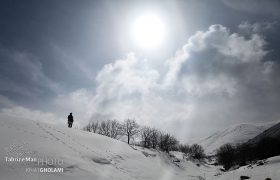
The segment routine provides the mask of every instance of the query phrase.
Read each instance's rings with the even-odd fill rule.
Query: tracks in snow
[[[83,159],[83,152],[79,151],[79,150],[69,143],[66,141],[70,141],[69,140],[74,144],[84,149],[89,152],[94,154],[98,156],[99,157],[93,158],[90,159],[90,160],[98,164],[107,165],[111,165],[118,170],[127,175],[135,179],[138,179],[138,177],[131,176],[131,173],[118,165],[113,159],[111,156],[105,156],[101,153],[94,150],[86,145],[83,144],[79,142],[79,141],[67,134],[62,131],[56,129],[56,128],[46,125],[41,125],[41,124],[37,122],[36,125],[47,134],[54,140],[61,143],[76,153],[78,153]],[[62,136],[58,136],[59,133]]]

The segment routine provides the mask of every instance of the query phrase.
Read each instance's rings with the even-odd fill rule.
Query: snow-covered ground
[[[280,156],[275,156],[277,157],[274,157],[267,159],[265,164],[259,166],[255,164],[256,165],[251,165],[240,167],[240,168],[236,170],[223,173],[220,173],[220,174],[217,179],[222,180],[231,180],[231,179],[235,180],[239,180],[240,178],[240,176],[247,176],[251,178],[249,179],[256,180],[264,180],[267,178],[269,178],[273,180],[279,180],[280,178]]]
[[[247,124],[241,124],[232,126],[220,132],[217,132],[197,142],[199,144],[203,146],[207,154],[214,154],[215,150],[221,146],[227,143],[236,144],[247,142],[249,140],[253,138],[272,126],[278,123],[280,121],[276,121],[276,122],[263,123]]]
[[[239,179],[239,175],[246,175],[250,176],[255,180],[263,180],[265,176],[273,179],[280,179],[280,157],[276,157],[269,159],[265,165],[251,168],[244,167],[230,172],[223,172],[219,171],[220,166],[213,166],[206,163],[197,163],[185,160],[181,152],[171,152],[172,156],[153,150],[130,146],[123,142],[89,132],[85,132],[77,129],[70,129],[63,127],[8,116],[3,117],[0,121],[0,180],[48,180],[52,179],[59,180],[70,180],[74,179],[87,180],[122,180],[126,179],[153,180],[186,180],[218,179],[222,180],[235,179]],[[34,158],[34,161],[23,162],[9,161],[12,158],[30,158]],[[63,172],[39,172],[42,171],[55,171],[63,168]]]

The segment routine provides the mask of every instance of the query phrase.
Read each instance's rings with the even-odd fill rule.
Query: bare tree
[[[137,133],[138,135],[139,130],[137,129],[139,129],[139,125],[137,124],[135,120],[128,119],[124,121],[123,128],[124,135],[128,136],[127,137],[127,143],[130,144],[130,139],[134,137]]]
[[[184,153],[185,155],[189,155],[190,153],[190,146],[188,145],[183,144],[185,145],[183,145],[182,143],[180,146],[179,144],[179,148],[178,146],[179,151]]]
[[[99,121],[95,121],[97,122],[92,122],[91,126],[91,130],[93,133],[97,133],[97,132],[99,125]]]
[[[110,121],[102,121],[99,127],[98,133],[102,135],[110,137]]]
[[[161,133],[159,137],[159,145],[160,149],[167,152],[168,153],[172,150],[176,150],[178,145],[178,140],[173,136],[167,133]]]
[[[159,139],[159,131],[157,129],[148,127],[146,126],[141,129],[141,132],[142,144],[144,147],[151,148],[155,149],[157,147]]]
[[[141,133],[142,145],[147,148],[150,148],[152,145],[152,129],[149,127],[146,126],[141,129]]]
[[[205,157],[204,150],[202,146],[197,144],[193,144],[190,148],[190,153],[192,157],[192,158],[200,160],[201,159]]]
[[[96,124],[91,124],[93,125],[92,130],[93,132],[97,132],[99,134],[110,137],[116,139],[118,139],[123,132],[122,129],[122,124],[120,123],[116,120],[105,120],[107,121],[102,121],[100,124],[100,126],[98,122],[94,123]]]
[[[87,125],[82,129],[85,131],[91,132],[91,123],[89,121],[88,125]]]
[[[116,139],[118,139],[121,134],[122,136],[122,127],[121,123],[120,123],[116,120],[109,120],[110,124],[110,137]]]
[[[159,131],[156,129],[154,127],[151,131],[151,144],[153,149],[155,149],[157,147],[158,143],[159,135]]]

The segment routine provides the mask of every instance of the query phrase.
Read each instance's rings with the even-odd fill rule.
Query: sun
[[[165,37],[166,33],[166,28],[164,23],[162,19],[157,14],[153,14],[151,13],[149,14],[144,14],[135,19],[132,25],[132,37],[136,45],[140,46],[141,48],[148,49],[153,49],[159,47],[162,43]]]

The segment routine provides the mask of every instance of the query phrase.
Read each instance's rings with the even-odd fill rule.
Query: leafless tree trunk
[[[152,148],[155,149],[157,147],[158,143],[159,135],[159,131],[157,129],[153,128],[151,134],[151,138]]]
[[[134,137],[137,133],[138,135],[139,129],[138,131],[139,126],[136,122],[135,120],[128,119],[124,121],[123,127],[124,135],[128,136],[127,137],[127,143],[130,144],[130,139]]]

